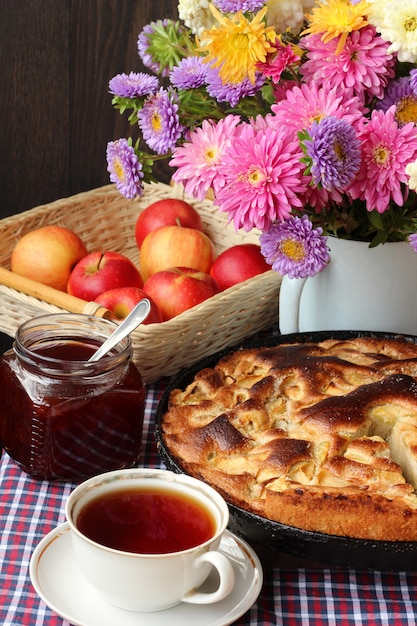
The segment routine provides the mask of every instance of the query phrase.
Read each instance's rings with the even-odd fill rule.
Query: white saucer
[[[66,523],[59,526],[43,538],[34,551],[30,563],[30,574],[33,586],[38,594],[52,610],[75,626],[172,626],[218,626],[226,626],[234,622],[248,610],[256,600],[261,590],[263,579],[262,567],[257,556],[246,542],[227,531],[221,543],[220,549],[232,560],[236,578],[236,585],[227,598],[220,602],[202,606],[183,603],[171,609],[153,613],[138,613],[117,608],[103,600],[80,572],[73,556],[69,525]],[[210,576],[201,588],[210,592]]]

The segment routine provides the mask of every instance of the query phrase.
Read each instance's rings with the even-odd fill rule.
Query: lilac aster
[[[345,121],[329,116],[318,122],[314,122],[308,134],[310,138],[303,141],[308,156],[311,160],[311,174],[316,185],[321,186],[328,190],[337,189],[341,190],[351,183],[360,167],[360,143],[355,134],[353,127]]]
[[[314,229],[308,218],[305,214],[303,217],[291,216],[281,222],[276,222],[271,225],[268,231],[261,234],[260,239],[261,251],[267,262],[271,265],[273,269],[282,275],[286,275],[290,278],[304,278],[313,276],[322,270],[328,263],[330,259],[329,250],[326,243],[328,239],[322,235],[321,227]]]
[[[155,73],[159,73],[163,76],[168,76],[170,69],[162,66],[160,61],[155,56],[152,49],[152,36],[154,35],[156,28],[163,28],[168,26],[169,20],[165,19],[145,25],[141,33],[139,34],[137,42],[138,53],[144,65]]]
[[[394,104],[396,108],[395,113],[395,118],[399,126],[403,126],[409,122],[417,123],[417,90],[415,86],[415,78],[413,81],[408,77],[402,77],[389,84],[381,101],[376,103],[375,108],[377,110],[387,111]]]
[[[417,93],[417,69],[412,69],[411,71],[410,69],[409,79],[412,90],[416,93]]]
[[[164,77],[168,76],[172,68],[179,63],[181,59],[188,56],[195,45],[190,38],[188,30],[177,21],[166,19],[152,22],[144,27],[138,38],[137,43],[138,53],[144,65],[156,73]]]
[[[408,241],[416,253],[417,251],[417,233],[414,233],[410,235],[409,234]]]
[[[258,11],[264,6],[266,0],[214,0],[213,3],[219,10],[225,13],[235,13],[239,11],[244,12],[242,13],[251,12],[255,13]]]
[[[127,198],[132,199],[142,194],[141,178],[143,178],[142,165],[139,161],[133,148],[125,138],[107,143],[107,154],[108,170],[111,182],[115,183],[118,190],[121,194]]]
[[[264,83],[264,79],[260,73],[255,73],[255,80],[254,84],[249,78],[244,78],[242,81],[234,83],[223,83],[219,75],[219,68],[208,67],[206,74],[207,91],[209,95],[217,100],[217,102],[226,102],[232,107],[236,107],[241,99],[248,96],[254,96],[262,87]]]
[[[159,86],[158,77],[149,75],[143,72],[136,73],[131,71],[129,74],[119,74],[113,77],[109,82],[109,92],[119,97],[132,98],[145,96],[158,90]]]
[[[302,174],[304,167],[301,161],[302,153],[298,139],[284,127],[278,128],[268,128],[258,131],[250,124],[242,124],[239,136],[235,137],[226,152],[219,170],[224,185],[216,190],[216,203],[221,211],[228,214],[236,229],[243,228],[246,232],[255,227],[261,230],[268,230],[270,223],[287,217],[295,207],[302,208],[302,203],[299,196],[304,192],[308,182]]]
[[[164,154],[174,148],[178,139],[180,138],[183,128],[180,122],[178,114],[178,105],[174,101],[172,95],[162,88],[156,94],[149,96],[145,102],[143,107],[138,113],[138,123],[144,138],[148,146],[158,154]]]
[[[197,88],[205,84],[207,67],[203,62],[202,57],[196,56],[193,56],[182,59],[178,65],[174,67],[170,74],[170,82],[175,88],[182,89],[190,89]]]

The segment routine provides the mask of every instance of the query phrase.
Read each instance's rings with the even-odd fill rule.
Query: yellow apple
[[[16,273],[59,290],[66,291],[68,280],[72,270],[79,260],[87,254],[87,248],[79,236],[70,229],[54,225],[48,225],[28,232],[16,243],[11,256],[11,270]]]
[[[144,281],[157,272],[168,268],[181,266],[208,273],[217,254],[213,243],[205,233],[196,229],[172,225],[168,225],[156,229],[149,233],[143,241],[140,250],[140,270]]]

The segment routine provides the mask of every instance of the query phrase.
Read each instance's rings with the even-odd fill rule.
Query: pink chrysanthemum
[[[339,190],[335,189],[328,191],[323,187],[319,188],[313,185],[307,187],[303,201],[303,205],[308,205],[314,209],[317,214],[319,214],[328,209],[331,204],[342,204],[343,201],[343,197]]]
[[[273,117],[271,113],[268,113],[264,115],[266,116],[260,115],[260,114],[255,117],[249,118],[248,122],[252,125],[255,130],[263,130],[271,126],[271,118]]]
[[[347,94],[359,96],[365,102],[370,102],[373,97],[381,98],[387,84],[394,76],[394,57],[388,53],[389,42],[384,41],[376,32],[375,28],[370,25],[358,30],[353,31],[348,38],[345,45],[340,53],[336,53],[338,39],[333,39],[326,43],[322,42],[320,34],[312,35],[304,38],[300,44],[307,52],[307,60],[299,69],[307,84],[313,82],[318,85],[328,84],[329,87],[335,87]]]
[[[326,85],[319,87],[314,83],[294,87],[287,91],[286,98],[271,106],[275,116],[271,118],[271,123],[276,127],[284,126],[295,134],[304,129],[308,130],[314,121],[319,121],[325,117],[330,116],[344,120],[355,128],[360,124],[364,111],[363,105],[357,97],[345,98],[343,93],[340,89]]]
[[[285,45],[277,38],[273,45],[276,51],[268,54],[265,62],[256,64],[257,70],[261,72],[266,77],[271,79],[274,84],[278,83],[284,71],[294,65],[299,64],[300,58],[294,51],[290,44]]]
[[[242,228],[248,232],[254,227],[263,230],[268,230],[271,223],[277,220],[281,220],[288,216],[293,208],[302,207],[299,195],[305,193],[306,179],[302,174],[304,166],[301,162],[302,152],[297,139],[284,128],[268,128],[259,132],[249,124],[244,124],[239,135],[233,140],[224,157],[220,172],[225,185],[216,190],[216,202],[220,210],[228,214],[236,229]]]
[[[218,182],[218,169],[225,150],[232,141],[236,127],[240,120],[240,116],[228,115],[217,123],[210,120],[204,120],[201,127],[197,128],[189,134],[188,142],[175,148],[169,165],[177,168],[172,177],[174,181],[183,184],[186,193],[203,201],[209,188]]]
[[[290,79],[281,79],[277,84],[273,84],[272,86],[274,101],[277,103],[286,98],[288,91],[292,89],[297,84],[294,80]]]
[[[353,199],[359,199],[364,200],[368,211],[376,210],[381,214],[389,208],[389,204],[392,199],[398,206],[402,206],[405,198],[400,184],[407,183],[406,165],[417,158],[417,137],[414,124],[410,123],[400,128],[395,120],[395,105],[386,111],[373,111],[371,119],[364,126],[360,133],[362,165],[356,179],[348,190]]]

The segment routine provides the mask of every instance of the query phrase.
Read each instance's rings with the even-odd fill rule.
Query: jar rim
[[[28,363],[33,362],[34,357],[38,365],[41,364],[51,370],[56,366],[64,361],[70,374],[81,368],[85,374],[101,373],[115,367],[118,363],[130,360],[132,353],[132,346],[130,337],[128,336],[120,340],[116,346],[99,360],[94,362],[83,360],[72,359],[68,360],[43,354],[33,350],[35,346],[45,345],[52,342],[61,342],[93,339],[97,340],[97,349],[114,331],[119,326],[116,322],[91,315],[72,313],[51,313],[32,318],[22,323],[16,331],[13,346],[15,352]],[[62,368],[59,368],[59,374],[62,375]]]

